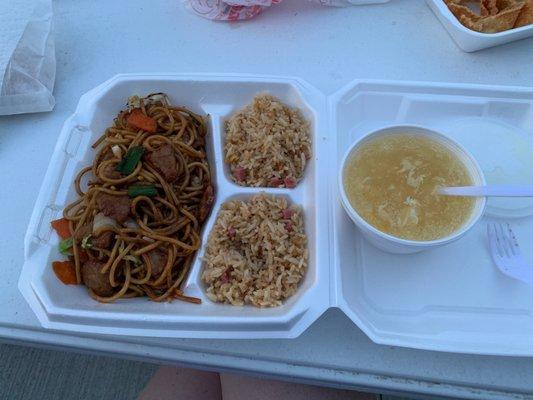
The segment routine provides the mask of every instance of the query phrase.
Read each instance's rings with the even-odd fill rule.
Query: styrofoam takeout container
[[[531,37],[533,36],[533,24],[501,32],[488,34],[474,31],[462,25],[449,9],[443,0],[426,0],[428,5],[459,47],[466,52],[472,52]]]
[[[468,170],[474,185],[482,185],[486,184],[481,168],[473,156],[461,145],[444,134],[417,125],[392,125],[369,132],[364,133],[352,143],[341,160],[338,177],[338,184],[341,203],[350,217],[357,226],[364,237],[378,248],[387,252],[399,254],[409,254],[431,249],[451,243],[461,238],[477,223],[483,214],[486,203],[486,197],[477,198],[471,214],[467,221],[456,231],[445,237],[428,241],[420,241],[404,239],[382,232],[364,220],[352,206],[345,191],[344,180],[344,174],[347,162],[360,145],[376,137],[398,133],[408,133],[430,138],[444,145],[460,159]]]
[[[486,247],[483,222],[494,217],[512,217],[513,229],[525,242],[533,233],[533,201],[522,198],[519,203],[488,200],[486,217],[460,240],[440,248],[413,255],[394,255],[378,250],[363,239],[338,200],[337,175],[342,155],[361,134],[393,124],[417,124],[445,133],[468,149],[478,159],[489,184],[503,179],[533,180],[533,89],[403,82],[355,81],[328,97],[300,79],[253,75],[140,74],[116,76],[83,96],[74,115],[65,122],[36,203],[25,239],[25,260],[18,286],[45,328],[104,334],[170,337],[217,338],[288,338],[298,336],[329,307],[338,307],[373,340],[382,344],[458,352],[533,356],[533,289],[503,275],[493,267]],[[50,262],[59,257],[56,249],[58,240],[51,232],[49,221],[59,216],[64,206],[73,196],[72,180],[78,169],[92,158],[91,143],[111,122],[131,94],[146,94],[156,91],[166,91],[173,102],[210,115],[211,140],[208,146],[217,187],[217,201],[202,234],[204,245],[222,201],[231,198],[249,196],[260,189],[238,187],[230,181],[222,160],[223,120],[250,101],[257,92],[268,91],[290,105],[299,107],[312,122],[313,155],[302,182],[296,189],[266,189],[270,193],[285,196],[303,208],[310,255],[309,271],[298,293],[281,307],[265,309],[214,304],[204,296],[200,277],[202,246],[183,290],[188,294],[203,298],[202,306],[180,302],[154,303],[144,299],[129,299],[101,305],[90,298],[84,287],[66,286],[57,280],[50,267]],[[524,242],[524,256],[533,261],[533,248]]]
[[[248,338],[293,337],[298,335],[327,309],[329,294],[329,259],[327,243],[318,233],[327,231],[327,171],[317,169],[317,164],[327,152],[327,148],[321,145],[325,131],[325,97],[313,87],[297,79],[253,76],[213,75],[117,75],[116,76],[82,96],[74,115],[67,120],[62,130],[40,192],[25,240],[25,262],[20,281],[20,289],[31,305],[43,326],[50,328],[96,333],[144,336],[209,338]],[[202,115],[208,115],[209,133],[207,141],[208,158],[213,173],[216,199],[213,209],[203,228],[202,243],[206,243],[221,204],[229,199],[248,198],[261,191],[282,196],[304,209],[304,222],[309,244],[309,263],[307,273],[299,291],[280,307],[260,309],[251,306],[239,307],[214,303],[205,296],[200,276],[204,247],[197,253],[187,280],[182,287],[186,295],[198,297],[202,300],[201,306],[176,300],[171,303],[156,303],[143,298],[130,299],[109,304],[99,304],[90,298],[84,286],[65,286],[56,278],[50,266],[52,261],[63,258],[57,251],[58,237],[50,231],[50,221],[60,216],[64,207],[75,198],[73,183],[75,175],[82,167],[91,164],[94,153],[90,146],[112,122],[117,113],[123,108],[128,97],[135,94],[146,95],[155,92],[166,92],[172,104],[182,105]],[[300,108],[312,126],[313,156],[307,165],[304,178],[295,189],[251,188],[240,187],[231,181],[228,169],[223,161],[223,121],[251,102],[256,94],[266,91],[292,106]]]

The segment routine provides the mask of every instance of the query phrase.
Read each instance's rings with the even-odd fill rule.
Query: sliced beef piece
[[[118,171],[116,169],[116,165],[114,164],[107,164],[103,170],[102,172],[104,176],[110,179],[118,179],[122,178],[122,174]]]
[[[92,243],[94,247],[102,248],[103,249],[107,249],[111,248],[113,243],[114,233],[113,231],[106,231],[101,233],[101,234],[97,236],[92,238]]]
[[[148,252],[147,255],[149,259],[152,266],[152,272],[151,276],[154,280],[160,277],[164,270],[167,260],[167,253],[158,249],[155,249]]]
[[[208,185],[204,193],[200,202],[199,209],[199,221],[201,222],[205,220],[209,214],[209,213],[214,202],[215,197],[214,196],[214,190],[212,185]]]
[[[90,259],[83,263],[81,270],[82,278],[83,282],[86,286],[94,291],[98,295],[102,296],[107,297],[113,294],[113,288],[110,283],[108,274],[101,274],[100,271],[104,264],[105,263],[92,259]]]
[[[174,151],[173,146],[167,143],[154,150],[146,154],[145,158],[163,177],[167,182],[172,182],[176,180],[178,176],[177,162],[174,155]]]
[[[80,263],[82,263],[82,264],[88,260],[89,259],[89,255],[88,254],[84,249],[80,248],[78,248],[78,255]],[[69,261],[71,261],[72,265],[75,265],[75,260],[74,256],[69,256]]]
[[[74,237],[78,242],[80,241],[85,237],[91,234],[92,230],[92,224],[90,223],[85,223],[74,233]]]
[[[123,223],[129,218],[131,202],[129,196],[117,196],[105,193],[99,193],[96,201],[98,208],[105,216],[115,219],[118,223]]]

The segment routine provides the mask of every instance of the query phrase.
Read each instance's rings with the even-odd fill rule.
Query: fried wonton
[[[514,28],[520,15],[525,5],[525,0],[479,0],[476,2],[469,0],[444,0],[450,10],[463,25],[468,28],[479,32],[488,33],[496,33]],[[479,12],[474,11],[473,6],[479,5]],[[533,0],[526,0],[530,2]]]
[[[533,0],[527,0],[526,3],[522,9],[522,10],[518,17],[514,27],[516,28],[524,26],[531,24],[533,24]]]
[[[480,14],[483,18],[484,17],[491,15],[496,15],[499,11],[499,9],[497,5],[497,0],[481,0],[480,3]]]

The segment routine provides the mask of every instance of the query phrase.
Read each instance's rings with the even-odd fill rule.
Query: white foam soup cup
[[[484,175],[479,165],[472,155],[462,146],[444,134],[417,125],[394,125],[370,132],[362,136],[353,143],[343,157],[341,162],[338,182],[341,202],[344,208],[352,220],[359,229],[365,239],[378,248],[389,253],[405,254],[414,253],[444,245],[459,239],[469,231],[483,215],[486,203],[486,197],[477,197],[469,219],[457,230],[449,235],[435,240],[423,241],[404,239],[388,234],[377,229],[360,216],[351,204],[347,196],[344,185],[344,177],[346,165],[352,154],[356,152],[363,143],[381,136],[402,133],[418,135],[437,141],[455,154],[463,163],[469,172],[474,185],[485,185],[486,183]]]

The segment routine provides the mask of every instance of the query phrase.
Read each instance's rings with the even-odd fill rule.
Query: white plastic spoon
[[[438,193],[442,195],[453,196],[470,196],[479,197],[483,196],[488,197],[492,196],[499,197],[533,197],[533,185],[488,185],[484,186],[472,186],[450,187],[443,187],[438,190]]]

